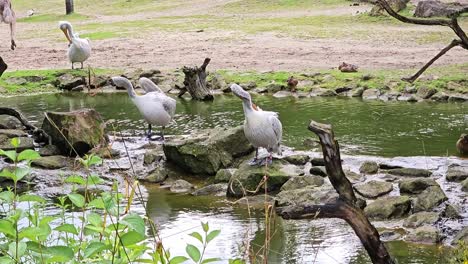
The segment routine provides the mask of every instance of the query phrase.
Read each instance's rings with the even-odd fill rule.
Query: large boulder
[[[403,194],[419,194],[429,187],[438,185],[435,181],[435,180],[427,178],[411,178],[409,179],[402,179],[399,183],[400,193]]]
[[[240,157],[253,151],[253,148],[245,137],[242,126],[232,128],[218,128],[200,133],[196,138],[178,139],[168,142],[163,145],[163,150],[168,162],[172,163],[191,173],[200,174],[215,175],[218,170],[227,167],[233,163],[234,159]]]
[[[197,196],[204,196],[208,195],[217,196],[225,196],[228,186],[228,184],[224,183],[216,183],[218,184],[214,184],[208,185],[196,190],[197,191],[192,192],[192,195]]]
[[[366,161],[362,163],[359,169],[360,172],[366,174],[374,174],[378,172],[379,166],[375,161]]]
[[[428,177],[432,175],[431,171],[425,169],[409,168],[394,168],[396,169],[392,169],[388,170],[388,173],[394,175],[408,177]]]
[[[311,158],[307,155],[303,154],[296,154],[298,155],[293,155],[285,157],[284,159],[290,163],[292,164],[299,165],[305,165],[310,159]]]
[[[436,186],[431,186],[427,188],[421,193],[417,196],[415,201],[414,202],[413,207],[413,211],[415,212],[426,211],[432,210],[432,209],[448,199],[447,197],[439,185],[434,185]]]
[[[456,13],[464,7],[457,3],[443,3],[437,0],[427,0],[425,1],[419,1],[417,6],[415,10],[414,16],[419,17],[448,17]]]
[[[98,112],[93,109],[82,109],[77,111],[67,112],[47,112],[42,125],[42,129],[51,137],[52,144],[58,147],[62,155],[83,155],[95,147],[105,147],[108,143],[108,138],[105,132],[105,124]]]
[[[57,78],[56,85],[59,89],[67,90],[71,90],[76,87],[82,85],[86,85],[86,82],[85,77],[79,76],[74,76],[70,74],[64,74]]]
[[[46,169],[58,169],[66,167],[68,164],[68,158],[67,158],[63,156],[47,156],[45,157],[41,157],[36,159],[31,162],[32,166],[39,167]]]
[[[468,179],[468,168],[460,167],[450,167],[447,171],[446,177],[447,181],[450,181],[461,182],[466,179]]]
[[[392,183],[381,181],[372,180],[363,184],[355,185],[354,188],[357,192],[358,193],[364,197],[373,199],[381,196],[391,192],[393,190],[393,186]]]
[[[414,214],[410,216],[404,221],[403,225],[404,227],[415,228],[423,225],[426,224],[432,225],[436,223],[440,218],[440,217],[439,213],[433,212],[420,212]]]
[[[364,210],[366,215],[371,218],[380,219],[385,219],[398,218],[407,215],[411,208],[411,202],[408,196],[390,196],[386,197],[379,198],[373,202],[368,205]]]
[[[289,179],[297,174],[289,169],[289,165],[286,161],[280,160],[274,160],[272,164],[270,164],[265,174],[265,166],[252,166],[248,164],[248,161],[244,161],[239,167],[229,181],[228,196],[235,197],[241,197],[245,194],[250,195],[256,194],[264,191],[262,182],[265,175],[268,175],[267,190],[269,192],[279,190]]]
[[[337,192],[329,185],[324,185],[320,187],[315,187],[311,185],[304,188],[292,190],[285,190],[280,192],[275,198],[277,206],[296,206],[300,205],[301,206],[331,203],[335,202],[338,197]]]
[[[442,237],[440,233],[436,227],[429,225],[425,225],[415,229],[415,230],[408,235],[407,234],[406,240],[408,241],[420,243],[431,244],[435,244],[441,241]]]
[[[180,179],[178,180],[176,180],[170,187],[170,191],[176,193],[186,193],[192,191],[194,187],[192,184],[184,180]]]
[[[428,99],[432,96],[437,93],[437,90],[434,88],[420,87],[417,91],[417,95],[423,99]]]
[[[11,139],[8,135],[0,134],[0,149],[5,150],[12,150],[16,149],[17,151],[21,151],[27,149],[33,149],[34,147],[34,142],[33,138],[27,137],[17,137],[20,141],[19,145],[16,148],[11,145]]]
[[[226,183],[230,181],[230,179],[237,169],[219,169],[215,176],[215,183]]]
[[[324,181],[323,177],[319,176],[307,175],[305,176],[295,176],[290,178],[281,188],[282,192],[284,190],[294,190],[306,187],[307,186],[313,186],[318,187],[323,185]]]

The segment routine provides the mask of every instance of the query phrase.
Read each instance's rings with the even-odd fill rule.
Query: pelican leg
[[[83,62],[81,62],[81,69],[83,69]]]
[[[269,152],[269,156],[266,157],[262,159],[259,163],[260,166],[271,165],[273,161],[273,159],[272,152]]]
[[[259,165],[257,164],[259,163],[258,156],[258,148],[255,148],[255,156],[251,161],[250,160],[248,164],[251,166]]]
[[[74,69],[74,63],[72,61],[72,69]]]
[[[164,135],[164,131],[165,127],[163,125],[161,130],[160,137],[160,138],[163,142],[165,139]]]
[[[148,127],[147,138],[151,139],[152,135],[152,128],[151,124],[148,124]]]

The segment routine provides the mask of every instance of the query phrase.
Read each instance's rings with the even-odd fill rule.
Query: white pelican
[[[153,83],[148,78],[140,79],[140,85],[148,92],[143,95],[137,95],[134,90],[133,86],[129,80],[123,77],[113,77],[112,81],[116,86],[126,88],[129,96],[140,112],[145,120],[148,124],[148,138],[152,140],[152,125],[162,126],[161,135],[160,139],[164,140],[164,135],[163,130],[172,120],[175,113],[176,105],[176,100],[167,96]],[[152,87],[157,91],[150,91],[152,85],[157,88]]]
[[[256,148],[256,154],[254,159],[250,163],[251,165],[255,165],[259,163],[258,158],[258,148],[261,147],[266,148],[270,154],[266,162],[271,163],[272,161],[272,152],[276,152],[281,155],[281,150],[280,145],[282,138],[282,125],[276,112],[264,111],[260,109],[252,103],[250,94],[244,90],[238,84],[232,84],[230,87],[233,93],[237,96],[242,99],[245,118],[244,127],[244,133],[249,142]],[[262,160],[259,164],[263,164]]]
[[[83,62],[87,60],[91,54],[91,48],[90,44],[89,39],[85,39],[79,38],[79,35],[74,33],[72,26],[69,22],[65,21],[59,22],[59,27],[64,33],[68,41],[69,41],[68,54],[69,59],[72,64],[72,69],[74,69],[74,63],[77,62],[81,63],[81,69],[83,69]]]
[[[15,13],[12,8],[11,1],[12,0],[0,0],[0,22],[4,22],[10,25],[10,30],[11,46],[11,50],[13,50],[16,48],[15,37],[15,33],[16,17]]]

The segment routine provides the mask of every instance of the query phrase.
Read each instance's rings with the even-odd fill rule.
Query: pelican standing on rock
[[[282,138],[282,125],[276,112],[267,111],[263,111],[253,104],[249,93],[245,91],[242,87],[236,84],[232,84],[230,87],[232,92],[243,101],[243,108],[245,117],[244,128],[244,133],[249,142],[256,148],[255,158],[249,163],[252,165],[261,165],[272,162],[272,152],[275,152],[281,155],[281,150],[280,145]],[[258,156],[258,147],[264,147],[271,154],[266,158],[259,161]]]
[[[65,21],[59,22],[59,27],[63,32],[69,42],[68,49],[68,55],[69,59],[72,64],[72,69],[74,69],[74,63],[78,62],[81,63],[81,69],[83,69],[83,62],[89,58],[91,54],[91,48],[90,44],[89,39],[85,39],[79,38],[79,35],[74,33],[72,26],[69,22]]]
[[[141,78],[139,81],[141,86],[147,93],[143,95],[137,95],[134,90],[133,86],[129,80],[123,77],[113,77],[112,81],[114,85],[125,88],[127,91],[129,96],[138,109],[145,120],[148,124],[148,138],[152,140],[152,125],[162,126],[161,134],[159,139],[164,140],[164,128],[171,122],[176,110],[176,100],[164,94],[162,90],[150,80],[146,78]]]

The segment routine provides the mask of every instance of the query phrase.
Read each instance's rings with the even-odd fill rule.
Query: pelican
[[[152,125],[162,126],[160,137],[160,139],[164,140],[164,129],[172,120],[175,113],[176,105],[176,100],[165,95],[163,91],[150,80],[146,78],[140,78],[140,84],[147,93],[143,95],[137,95],[134,90],[133,86],[129,80],[123,77],[113,77],[112,81],[116,86],[126,88],[129,96],[138,109],[145,120],[148,124],[148,138],[152,140]]]
[[[282,138],[282,125],[276,112],[266,111],[262,110],[252,103],[250,94],[237,84],[232,84],[230,87],[233,93],[243,101],[243,108],[245,117],[244,128],[244,133],[249,142],[255,147],[256,151],[255,158],[250,163],[251,165],[264,164],[264,162],[271,163],[272,161],[272,152],[275,152],[281,155],[281,150],[280,145]],[[259,162],[258,157],[258,147],[264,147],[270,154],[266,161],[263,160]]]
[[[12,8],[11,1],[12,0],[0,0],[0,22],[4,22],[8,24],[9,24],[10,28],[11,48],[12,51],[16,48],[15,37],[16,16],[15,13]]]
[[[59,22],[59,27],[64,33],[68,41],[69,41],[68,54],[69,59],[72,64],[72,69],[74,69],[74,63],[77,62],[81,63],[81,69],[83,69],[83,62],[89,58],[91,54],[91,48],[90,44],[89,39],[85,39],[79,38],[79,35],[74,33],[72,26],[69,22],[65,21]]]

